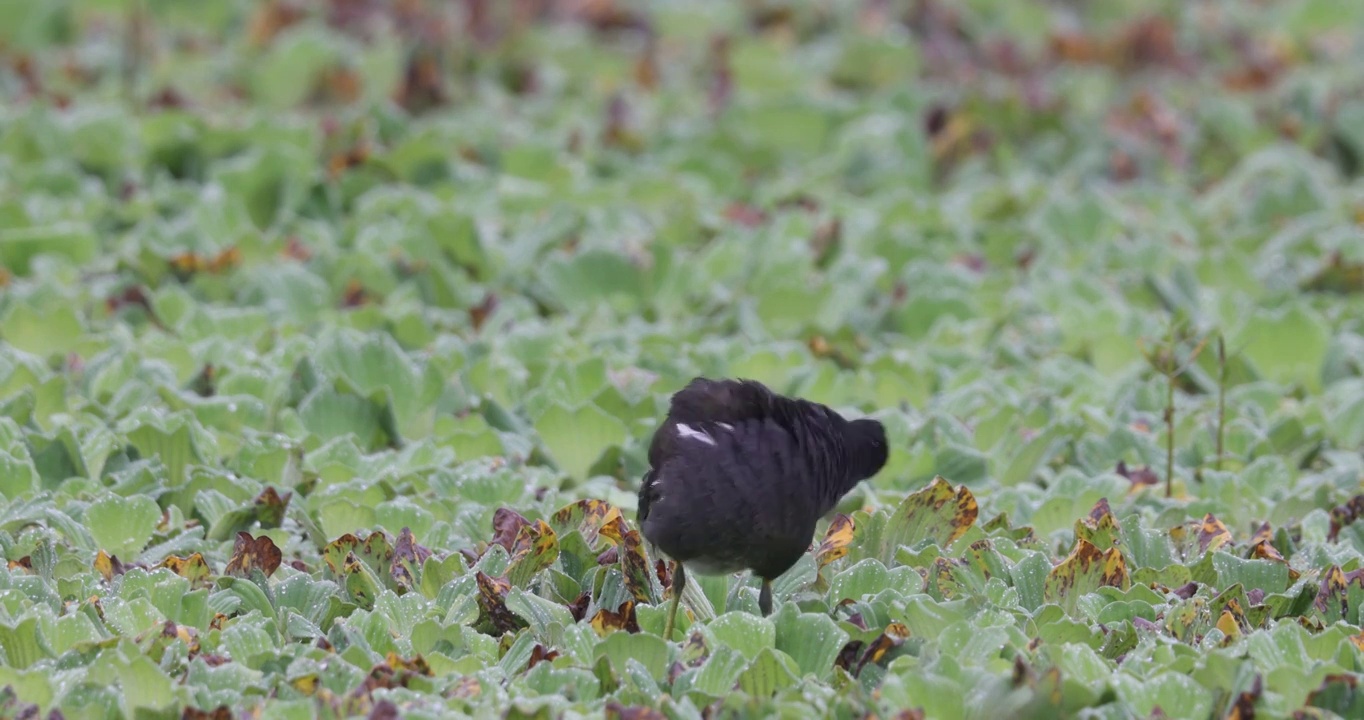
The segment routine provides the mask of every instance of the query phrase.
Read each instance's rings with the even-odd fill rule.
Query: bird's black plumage
[[[649,451],[650,465],[639,490],[638,517],[644,537],[678,563],[673,600],[685,582],[682,564],[706,575],[750,569],[764,581],[761,603],[764,613],[770,612],[770,582],[795,564],[811,543],[816,523],[858,482],[877,473],[887,461],[888,451],[883,425],[872,419],[848,420],[822,404],[779,395],[757,381],[696,378],[672,397],[669,412],[653,437]]]

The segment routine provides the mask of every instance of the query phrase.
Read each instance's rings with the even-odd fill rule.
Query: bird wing
[[[795,446],[795,439],[785,428],[769,420],[752,420],[731,425],[718,423],[675,424],[669,433],[671,453],[663,464],[649,471],[641,488],[641,525],[647,538],[673,556],[684,560],[705,559],[716,567],[728,567],[736,562],[769,570],[785,570],[793,555],[805,551],[818,516],[812,478],[805,454]]]
[[[776,397],[768,388],[754,381],[729,379],[713,380],[697,376],[671,397],[668,417],[680,423],[722,422],[733,424],[748,420],[765,419],[773,415]]]
[[[658,468],[680,450],[678,443],[691,434],[684,430],[680,437],[678,430],[682,428],[711,435],[723,426],[734,426],[748,421],[771,420],[789,426],[788,413],[781,399],[760,383],[754,381],[726,379],[716,380],[696,377],[672,396],[668,413],[656,432],[650,444],[649,460],[652,467]]]

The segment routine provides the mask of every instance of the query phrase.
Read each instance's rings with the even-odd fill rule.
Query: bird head
[[[844,427],[844,442],[848,455],[850,479],[856,482],[872,477],[883,468],[888,459],[888,444],[884,426],[880,421],[868,418],[862,418],[847,423]]]

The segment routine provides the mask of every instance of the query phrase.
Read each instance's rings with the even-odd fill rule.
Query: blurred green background
[[[1360,717],[1364,536],[1353,522],[1364,506],[1364,184],[1364,4],[1314,0],[1021,2],[921,0],[630,2],[623,0],[0,0],[0,552],[0,715],[55,709],[66,717],[863,717],[1215,717]],[[673,643],[660,638],[667,571],[641,548],[632,512],[649,439],[673,392],[695,375],[742,376],[887,423],[893,454],[884,472],[852,493],[777,589],[778,613],[756,617],[756,582],[746,575],[705,579]]]

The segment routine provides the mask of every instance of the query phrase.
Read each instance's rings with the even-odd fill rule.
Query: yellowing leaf
[[[314,695],[318,688],[318,676],[314,673],[298,677],[292,680],[291,684],[296,690],[305,695],[310,696]]]
[[[510,562],[506,573],[508,581],[514,586],[523,587],[538,573],[552,565],[559,555],[559,543],[554,530],[541,519],[532,524],[527,524],[520,527],[512,544]]]
[[[1228,529],[1213,514],[1209,513],[1203,518],[1198,535],[1198,540],[1200,548],[1204,553],[1216,550],[1231,541],[1231,535]]]
[[[620,510],[608,502],[596,499],[583,499],[558,510],[550,517],[550,524],[560,536],[573,529],[577,529],[589,546],[595,546],[595,542],[601,530],[609,523],[622,516]]]
[[[940,476],[936,476],[927,487],[906,497],[890,519],[886,528],[887,540],[886,547],[892,553],[902,546],[913,546],[927,539],[944,548],[963,535],[975,522],[978,512],[978,507],[975,498],[964,485],[954,490],[948,482]]]
[[[854,536],[855,524],[851,516],[841,513],[836,516],[826,532],[825,536],[816,552],[816,558],[819,568],[825,567],[831,563],[847,555]]]
[[[99,572],[106,582],[112,581],[115,574],[115,559],[101,549],[97,553],[96,557],[93,563],[93,568]]]
[[[623,630],[636,634],[640,629],[637,621],[634,601],[627,600],[621,604],[617,611],[613,612],[604,608],[598,611],[596,615],[590,620],[590,626],[601,638],[619,630]]]
[[[169,556],[159,564],[156,568],[167,568],[178,575],[190,580],[192,587],[207,587],[211,582],[212,572],[202,554],[196,552],[187,557]]]
[[[512,631],[526,626],[525,621],[508,609],[506,603],[506,597],[512,586],[506,580],[489,576],[480,571],[475,573],[475,577],[478,589],[478,603],[481,613],[480,621],[490,625],[496,633],[500,634]]]
[[[1240,636],[1241,632],[1234,616],[1230,611],[1224,609],[1215,626],[1224,633],[1228,640],[1234,639]]]
[[[1117,546],[1120,541],[1120,528],[1106,498],[1101,498],[1095,505],[1088,516],[1077,521],[1074,528],[1076,537],[1084,539],[1102,550]]]
[[[1125,590],[1129,587],[1130,581],[1124,558],[1120,550],[1113,548],[1102,551],[1081,537],[1069,556],[1048,573],[1044,586],[1044,597],[1047,602],[1056,602],[1069,611],[1073,610],[1078,598],[1103,586],[1110,586]]]
[[[638,531],[633,529],[626,532],[619,547],[619,559],[626,586],[636,601],[643,603],[652,603],[658,600],[655,594],[648,562],[644,553],[642,537]]]

